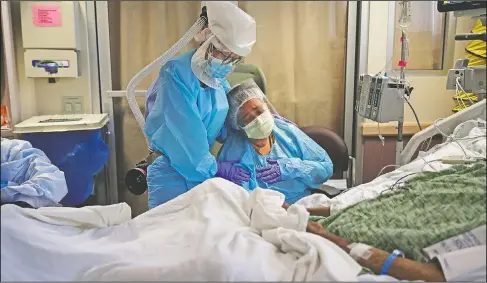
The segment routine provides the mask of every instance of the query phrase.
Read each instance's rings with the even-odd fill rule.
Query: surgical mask
[[[242,128],[250,139],[263,139],[269,137],[273,130],[274,126],[274,119],[269,110],[267,110],[260,115],[246,126]]]
[[[212,77],[218,79],[223,79],[227,77],[234,69],[234,65],[232,64],[223,64],[222,60],[214,58],[213,58],[208,62],[207,67],[207,73]]]

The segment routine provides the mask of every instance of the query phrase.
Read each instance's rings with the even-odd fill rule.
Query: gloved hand
[[[218,177],[223,178],[234,183],[238,185],[241,185],[243,181],[244,182],[248,182],[250,180],[250,176],[249,172],[246,169],[233,165],[239,161],[225,161],[223,162],[218,162],[218,168],[217,172],[215,176]]]
[[[280,120],[293,125],[297,127],[297,125],[293,122],[283,117],[276,114],[272,114],[272,115],[274,118],[275,119]]]
[[[282,177],[280,167],[277,160],[270,159],[266,159],[270,166],[261,167],[256,169],[257,174],[256,178],[260,181],[264,182],[268,184],[272,184],[277,182],[282,181]]]

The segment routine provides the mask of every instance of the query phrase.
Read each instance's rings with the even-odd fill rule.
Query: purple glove
[[[256,169],[257,175],[257,179],[268,184],[271,184],[282,181],[282,177],[280,169],[280,167],[277,160],[269,159],[267,159],[267,161],[270,165],[265,167],[261,167]]]
[[[250,180],[250,176],[249,172],[246,169],[233,165],[239,161],[226,161],[224,162],[218,162],[218,168],[217,172],[215,176],[218,177],[223,178],[234,183],[238,185],[242,185],[242,182],[247,182]]]
[[[274,119],[280,120],[287,123],[291,124],[297,127],[297,125],[293,122],[283,117],[276,114],[271,115],[275,118]]]

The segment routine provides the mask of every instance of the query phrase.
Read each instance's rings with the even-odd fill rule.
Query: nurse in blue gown
[[[217,162],[211,154],[210,149],[217,138],[224,138],[223,126],[228,110],[227,93],[230,87],[226,79],[243,57],[249,54],[256,39],[256,29],[255,20],[229,1],[211,1],[207,3],[209,20],[208,27],[201,32],[198,38],[202,43],[198,49],[190,51],[168,61],[161,69],[158,77],[148,92],[146,107],[148,112],[144,132],[151,142],[151,146],[159,155],[148,168],[148,205],[150,209],[173,199],[209,178],[220,177],[239,184],[250,179],[248,171],[236,165],[231,161]]]

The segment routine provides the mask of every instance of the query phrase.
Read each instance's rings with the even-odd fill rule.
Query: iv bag
[[[407,29],[412,23],[411,14],[411,1],[400,1],[399,3],[401,11],[400,10],[400,15],[398,23],[399,27],[403,30]]]

